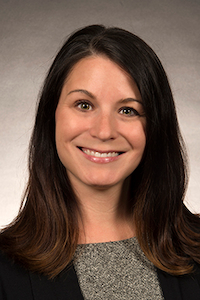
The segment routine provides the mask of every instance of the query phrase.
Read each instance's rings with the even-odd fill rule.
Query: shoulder
[[[28,276],[28,271],[26,270],[21,266],[13,261],[5,254],[0,250],[0,278],[2,282],[2,278],[7,278],[8,275],[9,277],[10,278],[14,278],[12,277],[17,276],[21,278],[24,278]]]
[[[24,268],[17,264],[13,262],[4,254],[0,251],[0,299],[20,299],[24,298],[28,299],[32,299],[31,285],[28,272]]]
[[[5,230],[4,232],[0,232],[0,299],[4,299],[8,300],[15,299],[32,299],[31,294],[31,287],[30,283],[29,272],[24,268],[10,259],[8,255],[6,255],[4,251],[4,247],[9,247],[9,249],[13,249],[15,247],[12,247],[12,243],[6,243],[6,241],[4,237],[6,232]],[[24,297],[22,296],[25,295]]]
[[[10,259],[4,254],[0,250],[0,300],[10,300],[27,299],[31,300],[35,299],[40,300],[53,300],[57,299],[61,300],[72,299],[83,300],[78,281],[73,265],[62,272],[53,280],[48,279],[46,276],[39,274],[30,272],[18,264],[14,262]]]
[[[166,300],[175,300],[179,299],[186,300],[190,299],[191,300],[199,300],[200,298],[200,265],[196,263],[194,263],[194,272],[190,274],[181,276],[173,276],[165,272],[158,269],[157,270],[158,276],[163,293]]]

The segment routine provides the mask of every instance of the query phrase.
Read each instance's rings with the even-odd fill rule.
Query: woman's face
[[[56,145],[58,154],[61,161],[65,167],[70,180],[73,186],[79,187],[84,186],[90,187],[105,188],[116,185],[122,185],[123,181],[133,172],[140,163],[144,150],[146,141],[145,132],[145,119],[143,109],[141,96],[137,87],[133,80],[116,64],[107,58],[102,56],[90,56],[79,61],[74,67],[67,79],[63,87],[55,115],[56,125]]]

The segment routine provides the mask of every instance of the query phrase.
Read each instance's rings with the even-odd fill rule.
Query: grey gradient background
[[[86,25],[100,23],[111,26],[118,26],[134,32],[142,38],[153,48],[160,58],[167,72],[171,84],[177,107],[180,124],[186,143],[190,160],[190,178],[189,187],[186,198],[186,204],[194,212],[200,212],[200,191],[199,187],[200,173],[200,89],[200,0],[78,0],[40,0],[0,0],[0,128],[0,226],[9,223],[17,213],[27,177],[27,155],[28,144],[33,124],[37,96],[48,68],[55,54],[66,38],[72,31]]]

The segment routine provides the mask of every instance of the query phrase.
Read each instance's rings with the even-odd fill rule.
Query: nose
[[[94,137],[99,139],[103,141],[106,141],[111,139],[115,139],[117,136],[117,131],[115,122],[114,117],[109,114],[103,113],[105,114],[101,113],[99,115],[95,117],[91,125],[90,134]]]

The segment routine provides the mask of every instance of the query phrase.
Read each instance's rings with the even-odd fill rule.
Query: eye
[[[87,110],[92,110],[92,108],[93,108],[91,104],[85,101],[78,101],[76,104],[76,105],[80,110],[89,111]]]
[[[138,116],[139,114],[134,108],[130,107],[124,107],[120,109],[119,112],[121,114],[127,116]]]

